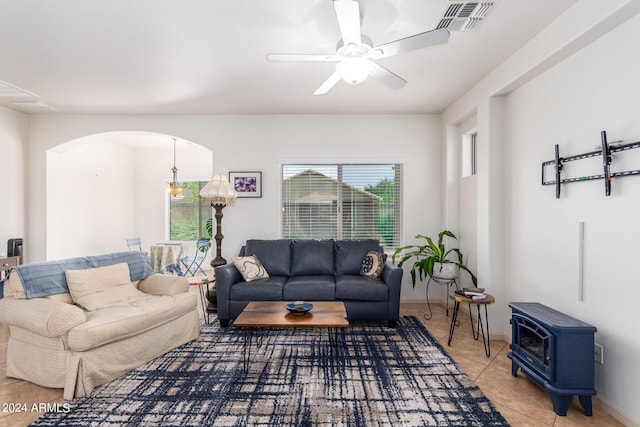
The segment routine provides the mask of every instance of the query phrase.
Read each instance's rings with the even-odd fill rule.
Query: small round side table
[[[451,295],[455,302],[454,307],[448,340],[448,345],[450,346],[456,324],[459,307],[461,303],[465,303],[469,305],[470,322],[474,339],[478,340],[481,332],[482,334],[486,357],[490,357],[490,346],[489,327],[487,306],[495,302],[494,296],[485,293],[485,298],[475,300],[471,297],[455,294]],[[478,318],[476,327],[474,327],[471,311],[471,305],[474,304],[477,308],[477,314]],[[484,306],[484,326],[482,323],[482,319],[480,306]],[[486,336],[485,333],[485,327],[486,329]]]
[[[459,289],[457,283],[456,278],[448,279],[436,278],[430,277],[427,283],[426,290],[426,296],[428,308],[428,313],[424,313],[424,318],[429,321],[432,317],[432,311],[430,306],[429,297],[428,290],[429,292],[429,286],[432,280],[438,284],[446,286],[448,295],[446,301],[446,315],[449,316],[449,295],[451,295],[451,286],[454,285],[456,290]]]
[[[211,302],[208,297],[212,295],[212,289],[208,288],[210,284],[215,286],[215,278],[210,278],[193,277],[188,279],[190,286],[197,286],[198,288],[201,306],[206,325],[210,325],[210,313],[216,313],[218,309],[210,309]],[[215,288],[213,288],[213,292],[215,292]]]

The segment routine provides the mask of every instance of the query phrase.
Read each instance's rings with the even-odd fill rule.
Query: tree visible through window
[[[378,239],[386,249],[392,249],[399,246],[401,227],[401,178],[402,172],[400,164],[355,164],[313,165],[290,164],[282,166],[282,236],[286,238],[299,239],[303,238],[322,239]]]
[[[212,213],[210,205],[204,202],[200,197],[199,192],[207,183],[207,181],[192,181],[186,183],[186,187],[181,198],[170,197],[170,206],[169,210],[170,222],[170,240],[196,240],[202,237],[211,237],[206,229],[206,222],[212,218]]]

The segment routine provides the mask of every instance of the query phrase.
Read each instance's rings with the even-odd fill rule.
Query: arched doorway
[[[67,142],[47,151],[46,164],[47,259],[57,259],[127,250],[124,238],[139,235],[146,244],[166,240],[168,200],[163,184],[171,178],[171,169],[173,165],[173,138],[177,138],[176,151],[176,162],[179,180],[209,179],[212,174],[212,150],[175,136],[148,132],[122,131],[90,135]]]

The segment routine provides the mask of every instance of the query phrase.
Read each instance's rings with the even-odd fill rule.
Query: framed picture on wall
[[[229,181],[233,186],[239,198],[258,198],[262,197],[262,172],[229,172]]]

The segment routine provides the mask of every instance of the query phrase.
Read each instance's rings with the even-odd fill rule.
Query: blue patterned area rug
[[[395,330],[379,323],[358,323],[338,332],[336,342],[330,343],[327,329],[269,329],[263,331],[261,346],[252,348],[248,372],[243,369],[244,331],[230,327],[221,329],[217,323],[202,328],[201,337],[150,362],[144,366],[94,390],[90,396],[70,401],[70,412],[45,413],[32,426],[322,426],[506,426],[507,422],[475,384],[471,381],[415,317],[403,317]]]

